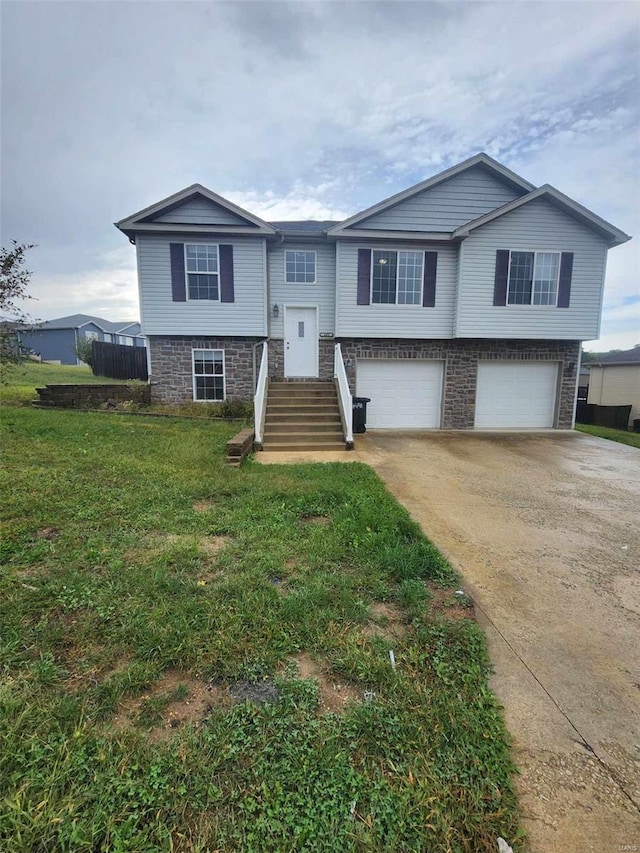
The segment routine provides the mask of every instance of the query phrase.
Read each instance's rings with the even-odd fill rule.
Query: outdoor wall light
[[[277,303],[275,303],[272,310],[273,316],[274,318],[278,318],[279,314],[279,307]]]

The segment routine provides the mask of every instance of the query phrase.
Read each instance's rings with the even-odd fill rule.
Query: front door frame
[[[285,378],[310,378],[317,379],[319,375],[319,305],[316,303],[296,303],[286,303],[283,307],[284,314],[283,319],[284,337],[283,341],[284,349],[284,374]],[[304,376],[296,375],[289,375],[287,368],[287,352],[288,348],[287,327],[287,312],[291,309],[313,309],[315,312],[315,335],[313,340],[315,372],[309,375],[304,374]]]

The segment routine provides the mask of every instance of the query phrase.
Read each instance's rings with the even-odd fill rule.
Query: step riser
[[[309,418],[303,417],[297,412],[293,413],[271,413],[266,416],[266,425],[281,423],[302,422],[308,422]],[[338,414],[326,414],[313,412],[313,423],[329,423],[340,424],[341,420]]]
[[[279,434],[287,434],[303,432],[322,434],[326,433],[342,435],[339,424],[332,423],[330,424],[318,424],[297,423],[293,424],[266,424],[265,431],[269,436]]]
[[[310,442],[305,443],[275,444],[266,441],[263,445],[263,451],[278,452],[316,451],[345,451],[345,444],[343,440],[341,443],[335,442],[322,444]]]
[[[269,451],[299,451],[344,450],[345,446],[335,386],[331,383],[309,383],[271,383],[268,390],[263,449]]]
[[[290,406],[283,406],[272,404],[268,404],[266,412],[267,416],[274,415],[309,415],[313,414],[322,415],[336,416],[338,411],[336,406],[325,406],[317,407],[312,405]]]

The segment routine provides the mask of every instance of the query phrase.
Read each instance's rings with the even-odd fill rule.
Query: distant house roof
[[[604,354],[597,362],[589,362],[590,366],[634,364],[640,364],[640,345],[625,351],[615,351]]]
[[[83,314],[75,314],[64,317],[42,322],[37,325],[38,331],[49,329],[77,329],[83,326],[91,323],[97,326],[106,332],[117,333],[126,330],[130,336],[137,336],[140,332],[140,324],[136,321],[109,321],[99,317]]]

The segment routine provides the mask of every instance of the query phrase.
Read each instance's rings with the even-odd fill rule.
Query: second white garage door
[[[548,428],[553,426],[555,413],[558,376],[558,364],[553,362],[479,362],[478,367],[475,424],[476,428]]]
[[[429,361],[406,359],[389,360],[385,359],[365,359],[357,361],[357,395],[372,398],[367,408],[367,426],[371,428],[440,428],[441,418],[443,363],[439,361]]]

